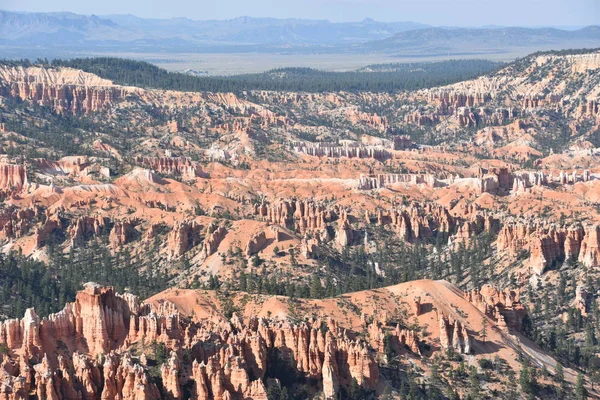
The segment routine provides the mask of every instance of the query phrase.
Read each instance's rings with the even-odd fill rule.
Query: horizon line
[[[387,21],[379,20],[369,17],[365,17],[359,20],[333,21],[327,18],[278,17],[268,16],[261,16],[241,15],[236,17],[220,19],[216,18],[202,19],[195,19],[183,16],[159,18],[157,17],[144,17],[129,13],[95,14],[97,13],[85,14],[66,10],[60,11],[33,11],[11,10],[0,8],[0,12],[20,14],[70,14],[79,16],[109,19],[116,16],[128,16],[144,20],[155,20],[159,21],[178,20],[185,20],[193,22],[224,22],[233,21],[246,18],[258,20],[263,19],[268,19],[282,21],[291,20],[317,22],[325,22],[333,24],[344,24],[368,22],[387,24],[408,23],[423,25],[424,28],[440,28],[449,29],[454,28],[477,29],[492,29],[513,28],[542,29],[546,28],[562,30],[578,30],[590,27],[599,27],[600,23],[594,24],[572,25],[521,25],[499,24],[469,25],[437,25],[411,20],[397,20]]]

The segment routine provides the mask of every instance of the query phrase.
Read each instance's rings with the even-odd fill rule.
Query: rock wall
[[[339,158],[343,157],[348,158],[371,158],[379,160],[383,160],[388,159],[391,155],[388,150],[381,146],[366,146],[362,145],[358,146],[323,146],[319,143],[303,143],[305,144],[294,147],[294,150],[298,153],[306,154],[311,156],[335,158]]]
[[[211,223],[207,228],[205,239],[203,243],[203,248],[204,256],[207,257],[215,253],[218,249],[219,245],[224,238],[227,233],[226,227],[221,226],[217,226]]]
[[[509,222],[504,224],[499,233],[496,244],[499,251],[506,251],[514,256],[518,256],[523,251],[529,253],[529,264],[535,273],[542,274],[547,269],[564,261],[579,262],[589,267],[600,267],[600,260],[599,227],[595,225],[566,227],[532,222]]]
[[[79,247],[91,236],[100,236],[107,224],[107,220],[105,217],[97,216],[92,217],[90,216],[82,216],[71,221],[71,225],[68,230],[72,248],[73,247]]]
[[[375,175],[361,175],[358,182],[358,190],[370,190],[384,188],[392,184],[401,183],[416,185],[422,184],[433,188],[439,185],[437,178],[433,175],[429,174],[379,174]]]
[[[328,207],[323,203],[305,199],[304,200],[292,199],[283,199],[277,202],[271,203],[264,202],[255,207],[255,214],[270,223],[283,226],[293,226],[295,230],[303,234],[307,232],[320,231],[326,229],[327,223],[334,221],[337,217],[340,209],[336,206]]]
[[[117,249],[128,243],[131,239],[134,231],[135,222],[128,219],[123,220],[115,222],[109,236],[109,243],[113,249]]]
[[[186,179],[192,179],[203,176],[202,171],[199,164],[186,157],[141,157],[137,156],[135,162],[145,168],[147,168],[164,175],[169,175]]]
[[[47,107],[60,114],[84,114],[108,109],[117,101],[127,95],[129,91],[125,88],[113,85],[110,81],[101,79],[94,75],[71,69],[50,69],[35,67],[24,68],[3,66],[0,70],[0,96],[10,97],[32,102]]]
[[[450,349],[459,354],[471,354],[472,350],[472,338],[469,333],[464,324],[457,320],[453,321],[449,320],[446,316],[440,315],[439,319],[440,341],[441,348],[446,351]]]
[[[21,191],[28,183],[27,178],[27,174],[26,169],[23,165],[5,164],[0,164],[0,191],[12,193]]]
[[[194,221],[177,221],[168,235],[167,241],[167,245],[169,256],[173,258],[181,256],[189,249],[201,243],[202,239],[201,235],[203,227]]]
[[[374,388],[378,381],[378,367],[365,342],[348,339],[344,330],[338,329],[334,321],[326,321],[327,330],[322,329],[324,321],[312,319],[298,324],[255,317],[245,322],[235,315],[230,322],[218,318],[195,323],[179,315],[171,303],[165,302],[155,306],[141,304],[135,296],[116,294],[113,289],[89,283],[72,304],[67,304],[63,311],[42,319],[30,308],[23,318],[0,322],[0,341],[7,344],[10,353],[0,356],[0,393],[4,399],[21,399],[30,394],[46,399],[115,399],[183,399],[183,386],[193,389],[193,398],[205,400],[236,398],[266,399],[265,375],[273,367],[273,356],[286,360],[301,374],[317,382],[330,399],[337,399],[341,387],[348,387],[353,378],[366,388]],[[164,343],[171,352],[166,362],[160,366],[161,390],[150,379],[144,365],[154,342]],[[128,350],[136,343],[143,353],[138,358],[131,355]],[[191,357],[182,357],[184,348]],[[190,374],[180,374],[185,368]]]
[[[522,321],[526,313],[526,311],[520,300],[518,291],[514,291],[507,289],[500,291],[489,285],[485,285],[479,290],[475,290],[465,293],[465,298],[479,309],[483,313],[494,320],[499,327],[506,330],[511,329],[520,330]]]
[[[40,209],[36,207],[32,208],[26,208],[18,209],[14,207],[8,207],[0,211],[0,234],[3,238],[12,239],[23,237],[28,233],[34,225],[36,220],[40,217]]]

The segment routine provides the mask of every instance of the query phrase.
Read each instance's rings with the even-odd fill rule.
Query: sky
[[[367,18],[383,21],[414,21],[433,25],[462,26],[500,25],[507,26],[579,26],[600,24],[600,0],[292,0],[170,0],[166,1],[140,0],[0,0],[0,9],[4,10],[37,12],[68,11],[80,14],[131,14],[142,17],[162,18],[186,17],[197,20],[210,19],[228,19],[240,16],[287,18],[327,19],[333,21],[357,21]]]

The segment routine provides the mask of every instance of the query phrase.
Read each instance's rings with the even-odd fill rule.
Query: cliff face
[[[30,101],[39,105],[48,107],[60,114],[84,114],[107,109],[116,101],[128,94],[128,89],[114,85],[110,81],[102,79],[94,75],[71,69],[48,69],[37,67],[30,68],[1,66],[0,71],[0,96],[18,98],[24,101]]]
[[[369,159],[369,158],[383,161],[390,158],[391,154],[387,149],[382,146],[361,145],[353,146],[337,146],[326,143],[317,143],[307,142],[305,143],[300,143],[294,147],[294,151],[299,154],[305,154],[310,156],[336,158],[350,158]]]
[[[201,242],[200,234],[202,231],[202,226],[193,221],[181,221],[177,222],[168,236],[168,245],[169,255],[172,257],[177,257],[183,254],[191,247],[195,246]]]
[[[598,267],[600,259],[599,227],[595,225],[566,227],[529,223],[507,223],[501,229],[496,242],[499,250],[515,255],[524,250],[529,252],[529,264],[535,273],[541,274],[548,268],[559,262],[568,261],[577,261],[589,267]]]
[[[494,320],[499,327],[506,330],[513,329],[520,330],[522,321],[526,313],[524,306],[520,303],[519,293],[514,291],[508,290],[500,291],[489,285],[485,285],[479,290],[474,290],[465,294],[465,297],[483,313]]]
[[[98,216],[93,217],[83,216],[72,221],[72,225],[69,229],[69,235],[71,239],[71,246],[76,247],[80,246],[90,235],[99,236],[105,228],[107,223],[106,218]]]
[[[282,199],[280,201],[268,204],[264,202],[259,205],[255,206],[255,214],[267,221],[273,224],[277,224],[283,226],[293,225],[298,232],[303,233],[322,230],[326,228],[326,223],[332,221],[337,218],[336,214],[340,211],[336,206],[329,209],[323,204],[309,200]]]
[[[10,207],[5,209],[0,212],[0,235],[6,239],[12,239],[22,237],[27,234],[34,225],[35,221],[40,217],[41,213],[39,208],[28,208],[18,209]]]
[[[113,249],[117,249],[126,244],[130,239],[132,235],[132,231],[136,221],[126,220],[115,222],[109,236],[109,242]]]
[[[443,350],[447,350],[451,349],[459,354],[471,354],[472,341],[473,340],[465,326],[459,320],[453,321],[449,320],[446,316],[440,315],[439,321],[440,337],[440,344]]]
[[[23,189],[27,184],[27,175],[25,167],[21,165],[7,164],[0,164],[0,191],[5,192],[17,192]]]
[[[161,174],[174,176],[183,178],[184,179],[193,179],[202,176],[202,172],[200,167],[197,163],[186,157],[137,157],[135,162],[145,168],[148,168]]]
[[[74,303],[70,303],[60,312],[43,319],[39,318],[31,308],[21,320],[8,320],[0,323],[0,340],[10,348],[9,354],[2,357],[0,373],[0,392],[6,399],[20,399],[24,393],[35,393],[39,398],[58,399],[86,398],[157,399],[161,398],[158,391],[141,366],[134,362],[128,353],[121,355],[113,351],[124,346],[131,328],[135,330],[131,323],[142,317],[143,309],[134,295],[117,295],[113,289],[88,284],[85,290],[79,293]],[[150,316],[155,321],[165,317]]]
[[[266,399],[265,376],[284,359],[300,374],[320,382],[325,393],[330,393],[329,398],[337,398],[340,388],[348,386],[353,378],[367,388],[374,388],[378,380],[378,367],[366,344],[349,338],[333,321],[328,321],[329,330],[323,331],[321,320],[311,320],[298,324],[254,318],[244,322],[235,315],[230,322],[218,319],[194,323],[180,316],[171,303],[165,302],[157,306],[143,305],[132,295],[119,295],[111,288],[89,284],[79,293],[74,303],[67,304],[63,311],[41,319],[29,308],[23,319],[0,322],[0,341],[7,344],[9,351],[0,361],[0,394],[7,399],[23,398],[28,392],[47,399],[85,398],[90,399],[136,399],[183,398],[183,385],[192,385],[195,399],[243,398]],[[172,352],[160,369],[163,385],[162,393],[150,379],[147,371],[142,365],[146,359],[145,351],[138,360],[127,351],[136,345],[144,349],[156,342],[163,343]],[[184,368],[192,373],[186,376],[179,374]],[[184,350],[191,354],[191,359],[182,356]]]

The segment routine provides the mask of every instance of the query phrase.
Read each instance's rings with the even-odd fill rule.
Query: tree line
[[[84,70],[120,84],[148,88],[184,91],[234,92],[253,90],[322,92],[344,91],[353,92],[396,92],[445,85],[474,78],[497,70],[502,64],[487,60],[451,60],[436,62],[428,62],[376,65],[370,66],[361,70],[344,72],[326,71],[308,68],[289,68],[275,69],[262,73],[244,74],[229,76],[199,77],[178,72],[170,72],[147,62],[111,57],[98,57],[94,58],[56,59],[51,61],[39,59],[34,62],[27,60],[5,60],[0,63],[25,66],[38,65],[50,67],[67,67]]]
[[[65,303],[74,301],[77,292],[82,290],[82,284],[92,281],[100,284],[114,286],[117,292],[130,291],[144,299],[167,288],[168,277],[163,271],[151,270],[152,260],[145,263],[128,252],[113,254],[104,246],[93,240],[87,247],[65,254],[51,247],[49,265],[16,252],[0,255],[0,317],[21,318],[27,308],[34,307],[38,315],[43,316],[62,310]]]

